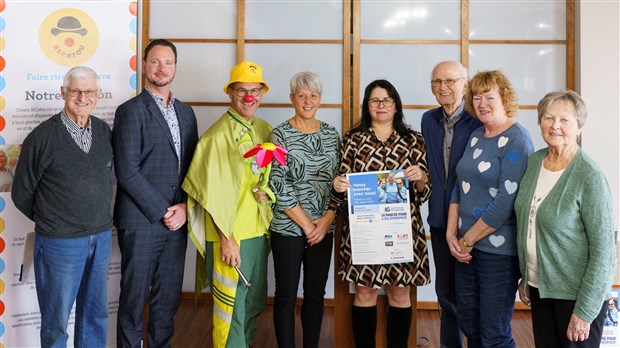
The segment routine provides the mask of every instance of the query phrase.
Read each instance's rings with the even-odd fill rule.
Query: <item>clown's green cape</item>
[[[232,233],[235,221],[243,172],[242,155],[237,146],[235,137],[248,131],[241,122],[232,122],[242,118],[230,109],[202,135],[197,145],[192,162],[182,186],[188,194],[188,224],[190,238],[198,250],[196,268],[195,294],[198,295],[201,291],[209,286],[205,261],[207,257],[214,257],[213,295],[214,301],[214,346],[224,348],[228,335],[236,291],[238,276],[234,268],[222,263],[220,255],[206,255],[206,241],[218,242],[219,238],[215,226],[229,239]],[[251,135],[254,145],[269,141],[271,126],[265,121],[254,118]],[[272,216],[272,212],[269,204],[260,204],[261,225],[268,226]],[[265,174],[264,183],[268,181],[269,167],[262,168]],[[219,242],[214,247],[214,254],[219,254]]]

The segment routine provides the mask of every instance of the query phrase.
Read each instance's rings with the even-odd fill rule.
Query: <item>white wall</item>
[[[619,199],[620,187],[619,183],[620,133],[620,3],[616,1],[582,1],[578,3],[577,40],[577,52],[579,61],[577,75],[577,88],[587,105],[588,111],[588,117],[583,131],[582,142],[583,149],[595,159],[605,173],[612,188],[614,203],[615,226],[617,231],[619,224]]]

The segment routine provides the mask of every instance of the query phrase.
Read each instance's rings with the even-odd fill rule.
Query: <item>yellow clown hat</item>
[[[225,93],[229,93],[227,90],[230,84],[238,82],[243,82],[250,83],[254,82],[263,84],[263,92],[267,94],[269,87],[266,82],[263,81],[262,74],[262,67],[255,63],[247,61],[243,61],[234,67],[230,72],[230,81],[225,85],[223,89]]]

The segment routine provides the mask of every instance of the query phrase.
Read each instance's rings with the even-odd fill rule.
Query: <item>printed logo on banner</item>
[[[65,66],[73,66],[82,64],[92,57],[99,45],[99,32],[95,23],[91,17],[83,11],[73,8],[64,8],[56,11],[47,16],[43,21],[39,30],[39,45],[45,56],[53,62]]]

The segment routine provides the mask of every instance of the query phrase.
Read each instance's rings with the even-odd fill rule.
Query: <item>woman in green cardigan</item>
[[[594,161],[579,147],[579,138],[586,119],[586,106],[578,94],[572,91],[549,92],[538,104],[538,120],[542,136],[548,147],[538,151],[529,158],[528,167],[522,180],[515,204],[518,226],[518,252],[522,278],[519,287],[519,295],[522,301],[532,307],[532,321],[536,347],[599,347],[602,335],[604,317],[610,295],[615,255],[614,227],[611,191],[604,174]]]

